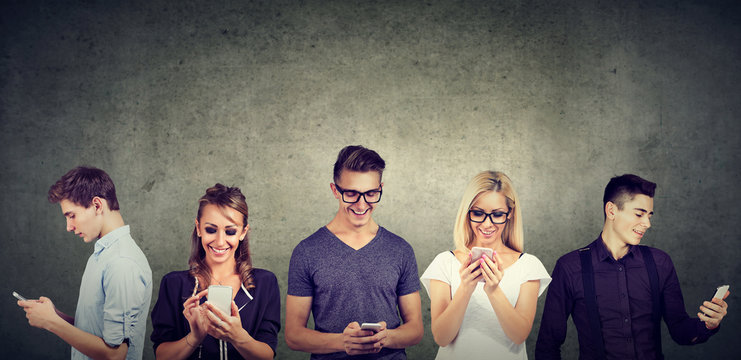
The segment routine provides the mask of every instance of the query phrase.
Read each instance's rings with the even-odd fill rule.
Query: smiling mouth
[[[349,209],[355,214],[358,215],[363,215],[367,213],[370,209],[371,208],[367,208],[365,211],[361,212],[360,213],[353,209]]]
[[[227,253],[228,251],[231,247],[228,247],[224,249],[217,249],[211,246],[209,246],[209,249],[216,254],[219,255]]]
[[[633,230],[636,234],[642,237],[645,234],[645,230],[642,231],[638,230]]]
[[[491,235],[496,232],[496,230],[492,230],[488,232],[483,230],[479,230],[482,231],[480,232],[487,236]]]

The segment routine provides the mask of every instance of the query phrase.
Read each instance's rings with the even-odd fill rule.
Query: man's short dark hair
[[[334,165],[334,182],[337,183],[343,170],[347,170],[359,172],[377,171],[381,177],[385,166],[385,161],[374,151],[359,145],[353,145],[343,148],[339,153],[337,159]]]
[[[97,196],[106,200],[110,210],[119,210],[119,205],[116,196],[114,184],[108,174],[99,168],[78,166],[65,174],[53,185],[49,188],[48,195],[48,200],[53,203],[58,203],[65,199],[83,207],[88,208],[92,203],[92,199]]]
[[[624,174],[624,175],[613,177],[606,186],[603,198],[603,210],[608,201],[617,205],[618,209],[622,210],[624,204],[634,198],[638,194],[642,194],[653,198],[656,188],[656,184],[650,181],[644,179],[636,175],[630,174]]]

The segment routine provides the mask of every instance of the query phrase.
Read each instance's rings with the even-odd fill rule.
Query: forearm
[[[388,333],[389,340],[386,346],[387,348],[402,349],[418,344],[421,340],[424,332],[424,327],[421,318],[406,322],[400,326],[394,329],[389,329],[389,335]]]
[[[196,339],[195,335],[190,333],[179,340],[170,342],[165,342],[158,345],[155,352],[156,358],[179,360],[189,357],[202,341]]]
[[[127,353],[128,347],[127,343],[123,343],[119,346],[115,347],[108,346],[102,338],[86,332],[72,325],[60,317],[58,320],[51,322],[47,329],[59,337],[64,341],[88,357],[96,359],[124,359]]]
[[[492,294],[487,294],[490,302],[496,314],[498,320],[506,336],[512,341],[517,344],[521,344],[526,340],[532,328],[532,321],[521,315],[510,303],[503,292],[501,288],[497,288]]]
[[[234,339],[231,343],[244,359],[252,359],[269,360],[274,358],[274,350],[267,344],[253,338],[246,330],[243,329],[238,339]]]
[[[296,326],[289,329],[288,324],[286,327],[285,339],[289,348],[296,351],[301,351],[316,354],[324,354],[336,352],[344,352],[343,333],[324,333],[301,326]]]
[[[432,321],[431,325],[431,329],[435,343],[442,347],[449,345],[456,337],[460,329],[471,295],[470,293],[466,294],[462,291],[457,291],[443,312]]]

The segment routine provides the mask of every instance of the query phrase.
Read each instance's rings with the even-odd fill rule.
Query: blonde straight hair
[[[469,219],[468,212],[482,194],[492,191],[499,192],[506,198],[506,202],[510,212],[502,234],[502,240],[504,245],[518,252],[523,252],[524,239],[521,212],[518,198],[511,181],[509,177],[502,172],[494,171],[483,171],[475,176],[469,183],[466,188],[461,201],[456,219],[454,230],[454,243],[457,249],[463,251],[469,251],[474,239],[473,231]]]

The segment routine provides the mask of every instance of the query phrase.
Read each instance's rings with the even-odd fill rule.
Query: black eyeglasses
[[[360,192],[353,190],[347,190],[343,189],[336,184],[335,183],[335,187],[339,193],[340,192],[343,202],[348,203],[357,203],[362,195],[367,203],[377,203],[381,200],[382,190],[378,189],[371,190],[364,192]]]
[[[487,213],[481,210],[477,210],[469,210],[468,214],[471,221],[477,223],[481,223],[485,222],[488,216],[493,224],[504,224],[508,219],[508,214],[511,212],[494,211],[491,213]]]

